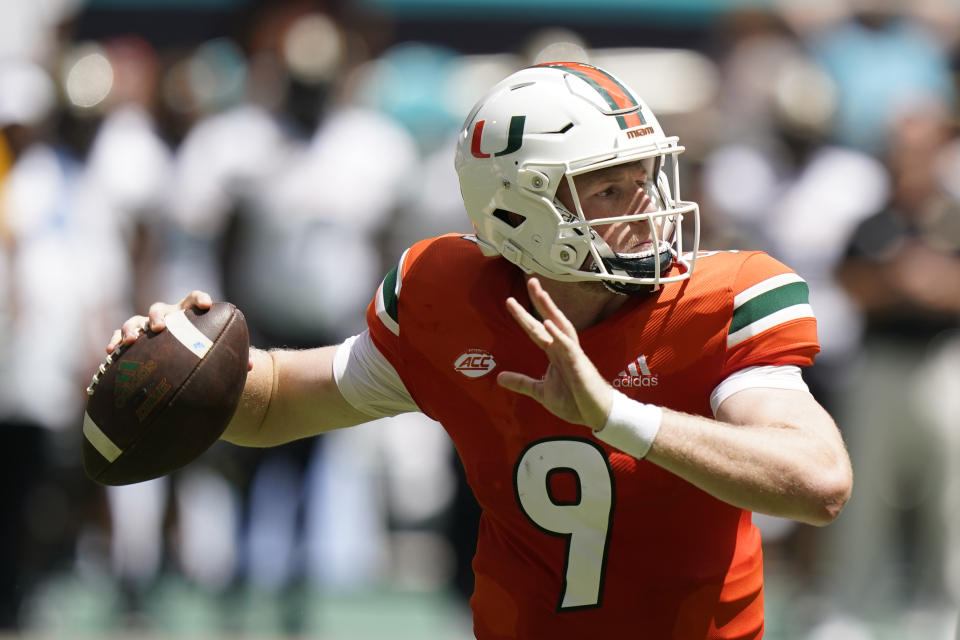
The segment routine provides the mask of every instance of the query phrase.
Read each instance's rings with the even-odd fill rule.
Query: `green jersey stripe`
[[[408,248],[401,256],[397,265],[387,273],[376,295],[376,313],[386,327],[392,331],[395,335],[399,335],[399,324],[398,301],[402,285],[402,274],[404,266],[404,261],[409,251]]]
[[[790,283],[799,282],[803,282],[803,280],[797,273],[783,273],[759,282],[736,294],[734,298],[734,309],[740,308],[743,304],[758,296],[771,290]]]
[[[734,310],[733,316],[728,333],[732,334],[749,325],[784,308],[809,303],[809,291],[806,282],[801,281],[782,285],[765,292],[746,301]]]
[[[793,320],[815,317],[809,304],[800,304],[780,309],[766,316],[762,317],[727,336],[727,349],[731,348],[774,327]]]
[[[399,335],[399,329],[397,303],[398,298],[395,287],[398,267],[394,267],[386,276],[378,289],[376,297],[376,313],[383,325],[396,335]]]
[[[384,300],[384,307],[387,314],[396,322],[399,321],[397,307],[398,299],[396,283],[397,281],[398,265],[392,268],[385,277],[383,283],[382,293]]]

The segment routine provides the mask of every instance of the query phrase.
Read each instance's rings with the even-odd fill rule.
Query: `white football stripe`
[[[802,318],[815,318],[813,311],[809,304],[799,304],[785,308],[761,318],[731,334],[727,338],[727,348],[732,347],[773,327],[791,320]]]
[[[750,300],[771,290],[784,285],[796,282],[804,282],[803,278],[794,273],[785,273],[770,278],[760,282],[752,286],[738,294],[734,297],[734,309],[738,308]]]
[[[89,415],[85,411],[82,431],[85,437],[104,458],[112,463],[123,451],[111,441],[96,424]]]
[[[191,323],[185,316],[185,311],[181,310],[165,316],[166,329],[180,342],[191,351],[199,358],[203,358],[212,346],[213,342]]]

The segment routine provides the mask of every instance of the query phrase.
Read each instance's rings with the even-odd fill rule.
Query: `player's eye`
[[[596,197],[603,198],[608,198],[616,195],[617,191],[616,186],[611,185],[604,188],[595,190],[593,194],[595,198]]]

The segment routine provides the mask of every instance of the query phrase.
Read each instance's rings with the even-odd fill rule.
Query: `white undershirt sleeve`
[[[394,368],[377,348],[370,337],[368,329],[360,334],[347,339],[338,347],[333,364],[335,381],[342,395],[355,409],[375,418],[386,417],[419,410]]]
[[[780,366],[760,366],[748,367],[735,372],[722,381],[711,393],[710,402],[714,417],[721,403],[736,392],[751,388],[764,388],[787,389],[808,391],[808,387],[803,380],[800,368],[794,365],[784,365]]]

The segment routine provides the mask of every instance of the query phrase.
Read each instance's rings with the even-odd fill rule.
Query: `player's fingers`
[[[539,394],[536,386],[542,382],[519,373],[506,371],[499,373],[496,380],[500,386],[514,392],[539,400]]]
[[[577,388],[581,388],[586,381],[592,383],[597,380],[602,381],[595,366],[583,350],[578,341],[564,333],[552,320],[546,320],[543,324],[553,339],[553,345],[548,352],[551,362],[558,365],[558,369],[568,383]]]
[[[147,325],[147,317],[138,315],[132,317],[125,321],[121,328],[121,344],[128,344],[136,341],[140,333],[146,329]]]
[[[576,339],[577,332],[575,328],[565,315],[554,302],[551,297],[542,286],[537,278],[530,278],[527,284],[529,293],[534,306],[543,318],[552,320],[568,335]]]
[[[196,307],[203,309],[208,309],[213,303],[211,296],[207,292],[200,290],[193,290],[183,298],[177,306],[180,309],[186,309]]]
[[[152,331],[157,332],[162,331],[165,327],[165,316],[180,309],[179,304],[175,305],[159,302],[155,302],[149,307],[147,325]]]
[[[157,332],[161,331],[166,328],[165,317],[170,313],[195,307],[202,309],[209,309],[213,302],[211,296],[206,292],[199,290],[193,290],[176,304],[171,304],[160,302],[156,302],[151,305],[148,313],[149,327],[152,331]]]
[[[542,349],[547,349],[552,341],[551,335],[547,332],[542,323],[535,318],[521,305],[514,298],[510,297],[506,302],[508,310],[517,323],[521,326],[533,342]]]
[[[569,382],[569,373],[577,368],[579,360],[586,357],[575,337],[571,337],[558,327],[556,323],[548,319],[543,322],[544,329],[551,335],[551,345],[545,350],[551,362],[558,364],[561,375]]]
[[[582,349],[577,341],[564,333],[550,320],[545,320],[544,325],[554,338],[554,345],[548,354],[574,398],[580,413],[583,423],[594,428],[600,428],[606,420],[612,400],[612,388],[600,375],[595,366]]]
[[[556,366],[557,371],[569,389],[575,389],[577,385],[582,383],[583,360],[589,361],[579,345],[575,333],[572,338],[560,329],[554,321],[547,319],[543,324],[546,331],[551,335],[552,341],[550,347],[545,350],[550,362]]]
[[[113,352],[116,348],[122,341],[122,332],[119,328],[113,332],[113,333],[106,347],[106,351],[108,354]]]

